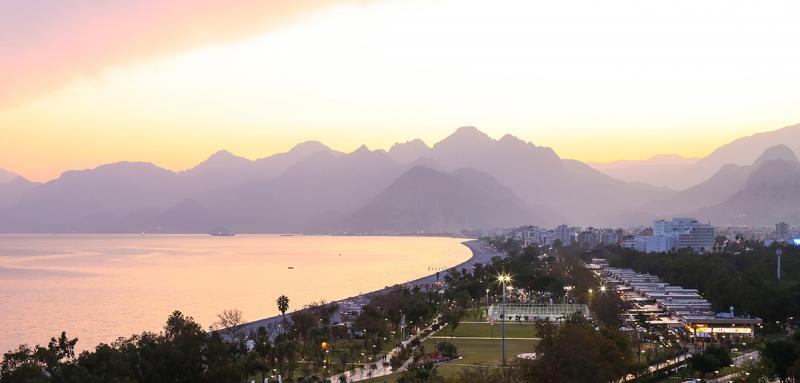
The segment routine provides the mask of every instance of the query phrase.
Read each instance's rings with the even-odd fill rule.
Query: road
[[[752,351],[754,352],[747,353],[737,357],[733,359],[733,364],[738,367],[742,367],[746,363],[750,361],[757,361],[760,359],[760,355],[758,351]],[[708,381],[711,383],[726,383],[737,377],[742,374],[742,372],[738,372],[732,374],[721,377],[714,379]]]

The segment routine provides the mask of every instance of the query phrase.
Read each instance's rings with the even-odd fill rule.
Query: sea
[[[19,344],[44,345],[64,330],[70,338],[78,338],[77,350],[91,350],[100,342],[106,343],[146,331],[160,331],[171,312],[177,310],[194,318],[206,329],[215,321],[216,315],[226,309],[240,309],[246,320],[251,321],[277,315],[276,298],[282,294],[290,298],[290,311],[314,302],[338,300],[419,278],[465,261],[472,256],[463,238],[419,237],[264,235],[239,235],[227,237],[204,235],[0,235],[0,353],[17,348]]]

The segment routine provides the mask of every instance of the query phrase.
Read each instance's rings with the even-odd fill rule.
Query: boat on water
[[[211,232],[210,235],[213,236],[228,237],[237,235],[235,233],[227,232]]]

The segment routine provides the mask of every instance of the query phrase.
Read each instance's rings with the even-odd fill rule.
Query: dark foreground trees
[[[538,327],[542,338],[537,348],[540,357],[535,361],[522,363],[519,369],[519,381],[542,383],[600,383],[613,381],[626,374],[630,368],[630,348],[621,336],[615,333],[615,329],[610,328],[599,331],[581,316],[576,314],[559,326],[547,322]]]
[[[136,382],[241,382],[248,373],[243,357],[244,353],[236,345],[224,342],[218,333],[207,333],[191,318],[177,311],[168,318],[163,331],[157,334],[146,332],[126,339],[122,338],[111,344],[99,344],[93,352],[85,351],[78,356],[74,355],[77,339],[69,339],[63,332],[59,338],[53,338],[46,347],[38,346],[32,348],[24,346],[4,354],[0,370],[0,383],[57,382],[75,383]]]

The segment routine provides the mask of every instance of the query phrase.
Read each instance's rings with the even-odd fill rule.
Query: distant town
[[[775,243],[788,243],[792,245],[800,246],[800,227],[792,227],[784,222],[775,223],[774,228],[758,227],[715,227],[710,223],[699,222],[696,218],[677,218],[656,220],[649,226],[625,229],[621,228],[600,228],[590,227],[584,228],[563,224],[550,229],[531,225],[513,228],[478,231],[464,231],[465,236],[489,236],[515,239],[527,246],[553,246],[557,241],[562,246],[578,245],[583,247],[592,248],[603,245],[616,245],[646,253],[664,253],[688,248],[695,253],[703,253],[724,251],[728,243],[747,241],[758,242],[767,247]]]

